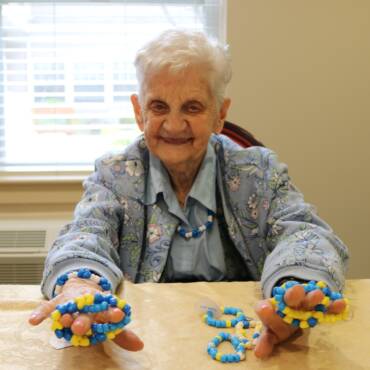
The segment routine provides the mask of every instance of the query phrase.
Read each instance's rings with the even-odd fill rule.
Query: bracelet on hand
[[[67,281],[72,278],[80,278],[92,281],[97,284],[101,287],[103,291],[111,291],[111,285],[109,281],[105,278],[98,275],[86,268],[81,268],[81,269],[67,273],[63,274],[57,278],[56,285],[53,293],[53,297],[62,292],[62,288]]]
[[[57,305],[55,310],[52,312],[51,317],[53,321],[51,328],[59,339],[63,338],[68,341],[74,346],[81,346],[85,347],[99,343],[109,339],[114,339],[131,320],[131,307],[125,301],[114,295],[110,294],[104,295],[100,293],[95,293],[95,295],[90,294],[86,294],[61,305]],[[73,315],[77,313],[94,314],[105,311],[112,307],[118,307],[123,313],[123,318],[118,322],[92,323],[90,330],[85,335],[77,335],[73,333],[70,327],[64,327],[61,319],[63,315],[68,314]]]
[[[349,313],[349,306],[348,299],[344,298],[340,292],[332,292],[325,282],[321,281],[309,281],[311,282],[301,284],[296,281],[287,281],[279,287],[273,287],[273,296],[270,300],[279,316],[282,317],[283,321],[293,326],[302,328],[303,329],[316,326],[319,323],[333,323],[340,320],[344,320],[348,319]],[[288,306],[285,301],[284,297],[286,290],[300,284],[304,289],[306,294],[315,290],[320,290],[323,292],[324,296],[323,300],[310,311],[296,310]],[[339,314],[328,313],[328,308],[331,303],[339,299],[343,299],[346,305],[345,309]]]

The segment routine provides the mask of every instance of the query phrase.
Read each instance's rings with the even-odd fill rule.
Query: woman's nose
[[[182,114],[176,113],[172,113],[166,116],[163,124],[163,128],[168,132],[174,133],[181,132],[185,131],[187,127],[188,124],[186,119]]]

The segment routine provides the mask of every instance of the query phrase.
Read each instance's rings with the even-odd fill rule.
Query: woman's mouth
[[[175,145],[181,145],[189,143],[191,140],[192,142],[192,138],[173,138],[161,137],[161,138],[165,143]]]

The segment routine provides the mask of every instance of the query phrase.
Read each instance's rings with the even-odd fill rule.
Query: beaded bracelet
[[[127,325],[131,320],[131,308],[125,301],[114,295],[110,294],[104,295],[100,293],[94,293],[96,295],[88,294],[78,297],[71,301],[61,305],[57,305],[55,310],[52,312],[51,317],[53,321],[51,328],[55,333],[58,338],[63,338],[68,341],[70,341],[73,346],[81,346],[86,347],[90,345],[94,345],[107,339],[114,339],[116,335],[123,331],[123,327]],[[81,336],[74,334],[69,327],[64,327],[60,320],[63,315],[67,313],[73,315],[77,313],[90,313],[95,314],[109,309],[111,307],[117,307],[125,314],[122,320],[116,323],[93,323],[90,330],[86,334]]]
[[[81,269],[67,273],[63,274],[64,275],[59,276],[56,282],[56,286],[54,290],[53,297],[61,293],[62,288],[65,283],[70,279],[74,277],[79,278],[90,280],[97,284],[101,287],[103,291],[111,291],[111,285],[109,281],[105,278],[95,274],[87,268],[81,268]]]
[[[203,317],[203,321],[208,325],[220,328],[226,328],[235,327],[235,333],[233,334],[221,332],[208,343],[207,348],[207,352],[213,359],[224,363],[239,362],[246,358],[245,354],[247,349],[253,349],[260,334],[262,323],[253,320],[246,316],[241,309],[230,307],[221,307],[221,312],[224,314],[235,315],[237,318],[230,320],[217,320],[213,318],[213,313],[210,309]],[[235,353],[230,354],[226,354],[218,351],[217,346],[224,341],[229,341],[235,350]],[[248,328],[255,328],[255,329],[252,335],[252,339],[248,339],[246,336]]]
[[[213,311],[209,310],[203,316],[203,321],[210,326],[221,328],[225,328],[234,327],[238,322],[242,322],[245,328],[249,327],[250,322],[244,314],[242,310],[237,308],[231,307],[220,307],[221,313],[227,315],[233,315],[237,317],[230,320],[219,320],[215,319]]]
[[[332,292],[325,282],[321,281],[309,281],[311,282],[301,284],[295,281],[289,281],[278,287],[273,287],[273,296],[270,300],[279,316],[282,317],[283,321],[293,326],[302,328],[303,329],[316,326],[319,323],[333,323],[340,320],[344,320],[348,319],[349,313],[349,308],[348,299],[344,298],[341,293],[336,292]],[[306,293],[316,290],[321,290],[325,296],[320,304],[316,305],[313,310],[309,311],[296,310],[287,306],[284,300],[284,296],[287,289],[297,285],[302,285]],[[343,299],[346,304],[345,310],[338,314],[332,314],[327,312],[330,304],[338,299]]]

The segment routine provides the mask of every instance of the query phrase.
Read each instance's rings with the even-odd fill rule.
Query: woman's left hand
[[[276,312],[271,302],[267,299],[258,302],[255,308],[257,314],[264,325],[264,327],[254,350],[256,356],[260,358],[265,358],[271,355],[275,346],[302,330],[303,329],[296,328],[284,322],[280,316]],[[311,310],[322,301],[324,295],[319,289],[305,294],[304,288],[300,285],[297,285],[287,290],[284,296],[284,301],[289,307],[300,310]],[[331,303],[328,309],[328,312],[333,313],[340,313],[345,309],[346,303],[341,299]]]

